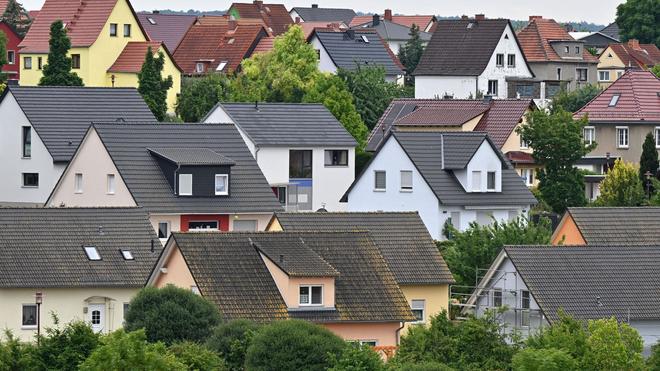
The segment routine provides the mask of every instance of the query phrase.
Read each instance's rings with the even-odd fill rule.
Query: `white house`
[[[77,148],[92,121],[115,121],[120,120],[157,121],[136,90],[131,88],[41,87],[21,87],[9,85],[0,97],[0,170],[4,175],[3,182],[0,182],[0,204],[9,205],[43,205]]]
[[[452,20],[439,20],[432,37],[414,73],[415,79],[415,98],[431,98],[448,96],[459,99],[489,95],[498,98],[506,98],[508,94],[508,80],[529,79],[535,76],[527,62],[509,19],[487,19],[482,14],[475,17]]]
[[[348,211],[417,211],[434,239],[444,239],[443,231],[447,222],[461,230],[466,230],[473,221],[485,226],[495,220],[509,221],[526,214],[536,201],[524,182],[497,147],[485,133],[477,132],[399,131],[391,131],[370,162],[349,189],[342,200],[348,203]]]
[[[283,206],[289,211],[310,211],[324,208],[330,211],[343,211],[346,205],[338,201],[354,180],[355,174],[355,148],[357,143],[336,118],[321,104],[258,103],[220,103],[202,120],[207,123],[234,123],[239,131],[267,180]]]

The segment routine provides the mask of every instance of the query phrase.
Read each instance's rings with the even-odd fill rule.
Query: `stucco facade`
[[[562,218],[559,225],[557,227],[552,236],[552,240],[551,241],[552,245],[586,245],[586,242],[573,218],[571,217],[570,213],[566,212]]]
[[[638,163],[642,152],[642,146],[647,134],[651,133],[655,136],[655,131],[658,125],[651,123],[647,124],[642,121],[637,122],[623,123],[604,123],[606,122],[589,123],[588,126],[595,128],[595,141],[598,146],[585,157],[593,157],[597,156],[605,158],[609,152],[610,158],[620,158],[628,162]],[[620,147],[617,142],[617,128],[627,128],[629,133],[628,138],[629,142],[627,147]]]
[[[599,86],[604,89],[608,87],[621,76],[624,74],[627,66],[612,49],[609,45],[599,56],[599,62],[597,66],[598,80]]]
[[[405,324],[402,334],[405,334],[410,327],[417,324],[429,325],[431,318],[444,310],[449,311],[449,284],[443,284],[439,285],[400,285],[400,288],[412,309],[412,300],[424,300],[424,317],[423,322],[419,323],[410,322]]]

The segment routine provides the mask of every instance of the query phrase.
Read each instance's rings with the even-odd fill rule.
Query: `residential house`
[[[487,19],[482,13],[471,19],[466,16],[460,19],[438,21],[431,40],[424,52],[416,69],[413,73],[415,77],[415,98],[434,98],[447,96],[459,99],[472,98],[488,95],[497,98],[507,98],[510,80],[530,79],[535,76],[526,60],[510,21],[506,19]]]
[[[13,27],[3,21],[0,20],[0,33],[4,33],[7,39],[6,46],[7,55],[6,56],[6,63],[0,70],[1,73],[5,74],[8,80],[19,80],[20,76],[20,51],[18,46],[22,40],[19,34],[15,31]],[[8,0],[0,0],[0,13],[4,13],[5,10],[8,4]]]
[[[657,224],[660,220],[660,207],[576,207],[568,208],[554,232],[551,240],[553,245],[615,245],[619,246],[632,245],[652,245],[660,241],[660,228]]]
[[[285,33],[293,22],[286,8],[283,4],[265,4],[260,0],[255,0],[251,3],[233,3],[227,11],[227,15],[233,20],[239,20],[245,18],[262,19],[267,29],[268,33],[277,36]]]
[[[576,40],[568,34],[564,27],[552,19],[546,19],[539,16],[529,16],[529,22],[522,30],[518,31],[517,36],[527,61],[535,77],[533,80],[527,79],[508,83],[508,97],[517,97],[517,96],[544,100],[551,98],[561,90],[571,91],[590,84],[596,84],[596,78],[598,58],[594,56],[586,49],[583,41]]]
[[[450,223],[459,230],[466,230],[473,221],[485,226],[495,221],[508,221],[528,214],[529,208],[537,202],[526,185],[487,134],[478,132],[402,131],[395,130],[389,134],[341,200],[347,202],[349,211],[417,211],[432,237],[437,240],[444,239],[445,224]]]
[[[47,201],[46,206],[86,207],[91,206],[143,206],[163,243],[172,231],[207,230],[263,230],[275,211],[280,211],[281,207],[235,126],[231,124],[148,124],[96,123],[91,126]]]
[[[167,48],[163,47],[160,40],[151,40],[142,27],[137,16],[128,0],[101,0],[89,1],[69,0],[46,0],[38,16],[33,22],[24,39],[20,44],[22,61],[20,84],[24,86],[36,86],[41,78],[43,66],[48,63],[50,25],[57,20],[62,20],[71,41],[71,48],[68,55],[72,60],[72,71],[82,78],[85,87],[138,87],[137,73],[140,69],[145,59],[147,47],[151,47],[154,53],[163,52],[165,56],[163,72],[164,77],[171,76],[173,80],[173,86],[168,90],[167,99],[169,111],[173,112],[180,86],[181,72],[171,57]]]
[[[413,25],[417,25],[421,31],[431,33],[434,31],[437,21],[436,15],[399,15],[401,14],[393,15],[393,14],[391,9],[385,9],[383,14],[380,18],[384,20],[404,26],[410,29]],[[348,26],[352,27],[372,21],[373,16],[369,15],[365,15],[361,16],[355,16]]]
[[[291,18],[295,23],[316,22],[332,23],[339,22],[348,27],[348,26],[356,15],[355,11],[353,9],[339,8],[319,8],[318,4],[311,4],[311,7],[293,7],[289,12]]]
[[[6,179],[0,185],[0,204],[27,203],[42,205],[48,197],[67,164],[71,159],[91,122],[95,120],[110,121],[157,121],[138,92],[133,88],[45,87],[21,87],[9,85],[0,96],[0,158],[0,170]]]
[[[173,54],[186,33],[197,20],[197,16],[185,14],[162,14],[158,11],[154,11],[150,13],[146,12],[141,12],[137,14],[138,19],[142,27],[150,40],[161,40],[168,50]]]
[[[410,39],[410,28],[385,19],[381,19],[379,15],[374,15],[371,21],[351,27],[355,29],[366,28],[374,29],[387,44],[394,54],[398,55],[399,51]],[[419,36],[423,44],[425,45],[431,40],[431,33],[422,31],[420,31]]]
[[[173,233],[166,246],[147,284],[158,287],[170,284],[193,290],[217,305],[223,318],[227,320],[246,319],[264,323],[291,318],[307,320],[321,325],[347,340],[375,346],[397,346],[400,329],[404,323],[415,319],[389,268],[368,232],[353,231],[347,232],[199,233]]]
[[[635,328],[643,338],[645,353],[660,339],[660,314],[659,307],[660,277],[657,273],[657,267],[660,262],[660,247],[651,245],[641,246],[613,245],[608,246],[591,245],[587,246],[505,246],[478,285],[465,307],[479,316],[488,310],[497,309],[504,310],[495,317],[507,331],[515,331],[524,337],[561,320],[558,312],[562,311],[580,321],[592,320],[612,317]]]
[[[234,123],[271,187],[281,203],[287,210],[298,211],[308,211],[322,209],[340,211],[345,209],[345,204],[338,202],[355,177],[355,149],[358,143],[323,104],[260,103],[219,103],[202,121],[207,123],[220,122]]]
[[[640,44],[638,40],[633,39],[626,42],[627,43],[610,44],[599,57],[598,72],[598,80],[600,85],[605,88],[624,74],[627,69],[651,70],[656,65],[660,65],[660,49],[654,44]]]
[[[387,81],[403,84],[404,67],[375,30],[365,29],[356,30],[324,29],[316,28],[307,40],[319,52],[319,69],[323,72],[336,73],[339,68],[355,72],[360,66],[378,66],[384,68]]]
[[[576,40],[584,42],[584,48],[588,50],[590,49],[594,51],[595,55],[599,56],[606,49],[609,44],[614,43],[619,43],[620,39],[616,39],[600,31],[595,32],[569,32],[569,35]]]
[[[449,313],[449,285],[455,283],[453,277],[434,242],[417,212],[316,212],[314,213],[276,213],[266,229],[270,231],[306,232],[325,231],[368,231],[372,239],[392,272],[412,311],[416,318],[415,324],[430,324],[431,317],[445,310]],[[406,323],[407,330],[411,323]]]
[[[494,143],[505,155],[529,187],[537,184],[536,175],[537,167],[531,155],[532,151],[526,143],[522,141],[515,129],[526,122],[526,114],[535,109],[537,105],[530,99],[485,99],[481,100],[429,99],[407,99],[403,98],[393,100],[371,132],[368,139],[367,150],[372,152],[377,150],[387,136],[392,130],[405,131],[433,130],[438,131],[471,131],[486,132]]]
[[[108,333],[122,327],[129,301],[144,285],[161,252],[162,247],[156,237],[145,212],[139,208],[1,208],[0,213],[0,261],[3,267],[0,272],[0,326],[24,341],[33,341],[39,328],[44,335],[44,330],[55,326],[53,314],[57,315],[60,324],[78,320],[88,322],[95,332]]]

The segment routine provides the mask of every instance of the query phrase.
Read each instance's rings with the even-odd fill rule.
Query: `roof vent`
[[[98,226],[98,234],[101,235],[105,235],[105,233],[103,229],[103,226]]]

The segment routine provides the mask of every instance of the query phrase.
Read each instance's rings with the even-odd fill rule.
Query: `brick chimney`
[[[531,22],[535,20],[539,20],[544,18],[541,16],[535,15],[531,15],[533,16],[529,16],[529,22]]]
[[[385,9],[384,15],[384,19],[391,22],[392,20],[392,10],[390,9]]]
[[[641,50],[638,39],[631,39],[627,41],[627,45],[636,50]]]
[[[484,14],[476,14],[475,16],[475,20],[479,21],[487,19],[486,18]]]

